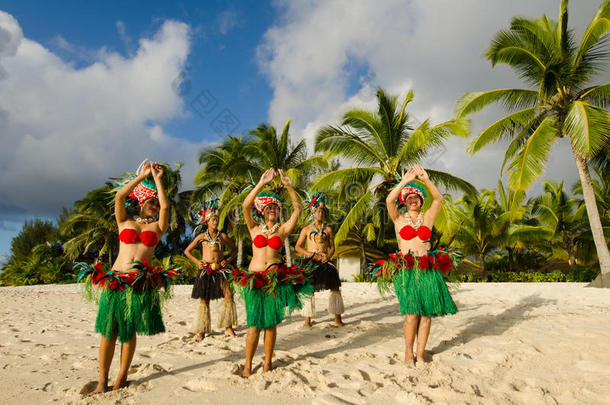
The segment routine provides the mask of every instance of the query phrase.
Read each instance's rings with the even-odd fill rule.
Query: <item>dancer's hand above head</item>
[[[155,161],[154,166],[151,162],[150,167],[152,175],[155,180],[161,180],[162,176],[164,172],[164,168],[156,162]]]
[[[142,179],[146,178],[151,175],[152,171],[152,163],[150,162],[146,162],[142,167],[142,171],[141,169],[140,175]]]
[[[261,175],[260,181],[259,179],[259,184],[265,185],[269,183],[273,178],[275,174],[275,169],[271,168],[267,170]]]
[[[292,186],[292,184],[290,178],[286,175],[282,169],[279,169],[280,178],[283,184],[288,187],[288,186]]]
[[[417,173],[417,177],[423,181],[430,179],[427,173],[424,168],[420,165],[415,165],[414,168],[415,168]]]
[[[417,172],[415,169],[415,167],[410,167],[404,175],[402,180],[405,184],[410,182],[414,180],[417,176]]]

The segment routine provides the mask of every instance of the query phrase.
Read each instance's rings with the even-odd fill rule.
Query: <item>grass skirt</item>
[[[153,335],[165,332],[164,324],[162,319],[161,304],[159,297],[159,290],[149,289],[141,291],[134,291],[131,287],[124,290],[116,289],[104,289],[100,297],[95,327],[95,331],[110,339],[114,334],[118,335],[118,339],[122,343],[129,341],[136,333],[143,335]]]
[[[461,254],[454,249],[429,251],[425,256],[415,257],[410,254],[404,255],[400,253],[390,255],[389,260],[381,260],[375,263],[377,266],[373,268],[372,280],[377,282],[378,288],[382,294],[390,289],[392,283],[399,302],[400,310],[402,315],[411,314],[433,317],[457,313],[457,308],[450,294],[442,274],[448,274],[461,258]]]
[[[146,261],[134,262],[133,271],[129,272],[119,272],[111,270],[108,264],[103,265],[99,263],[94,266],[83,263],[76,263],[75,267],[79,272],[78,280],[84,282],[86,299],[99,303],[98,312],[94,330],[109,339],[116,335],[121,343],[127,342],[137,333],[143,335],[154,335],[165,331],[161,310],[163,302],[171,297],[169,290],[171,279],[178,274],[178,269],[165,270],[160,267],[151,266]]]
[[[275,264],[270,266],[263,272],[246,272],[240,277],[242,286],[242,293],[245,303],[247,318],[247,326],[262,329],[268,329],[281,323],[287,314],[291,314],[296,308],[301,309],[305,298],[312,295],[314,288],[304,277],[302,270],[297,270],[295,266],[289,267],[284,264]]]
[[[207,264],[205,268],[199,271],[198,275],[194,282],[191,297],[195,299],[215,300],[224,297],[221,285],[227,277],[226,273],[230,275],[230,270],[220,268],[216,270],[212,270],[210,264]]]
[[[336,290],[341,287],[341,283],[338,272],[335,266],[329,262],[325,263],[317,262],[308,257],[297,261],[297,265],[306,272],[306,276],[313,285],[316,292],[324,290]]]
[[[412,314],[416,314],[424,316],[433,317],[457,313],[457,308],[449,292],[441,272],[435,269],[424,271],[417,269],[412,269],[404,268],[399,270],[393,281],[395,290],[399,303],[401,315]]]

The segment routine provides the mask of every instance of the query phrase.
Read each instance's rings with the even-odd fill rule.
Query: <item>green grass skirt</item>
[[[429,269],[425,271],[414,268],[401,268],[396,274],[393,281],[395,290],[400,306],[401,315],[412,314],[416,314],[429,317],[433,317],[457,313],[457,308],[450,294],[441,272],[436,269]]]
[[[99,301],[99,307],[95,327],[95,331],[100,333],[109,340],[115,333],[121,343],[127,342],[137,333],[143,335],[153,335],[165,332],[165,328],[162,319],[160,290],[156,288],[147,288],[138,292],[131,288],[121,289],[103,289]]]
[[[284,284],[278,283],[273,291],[274,295],[268,293],[261,289],[243,287],[242,294],[244,298],[247,315],[247,326],[262,329],[268,329],[281,323],[287,314],[291,314],[296,309],[301,309],[304,298],[312,295],[314,291],[314,286],[307,282],[297,285],[290,283]]]

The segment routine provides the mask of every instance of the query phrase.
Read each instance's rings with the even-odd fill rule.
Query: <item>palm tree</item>
[[[610,277],[603,277],[610,272],[610,254],[603,233],[587,161],[597,155],[606,142],[610,132],[610,117],[606,109],[610,104],[610,83],[590,86],[591,78],[605,68],[607,52],[603,49],[610,27],[610,0],[603,1],[586,30],[578,45],[572,31],[568,29],[568,0],[561,0],[559,21],[553,21],[544,16],[538,19],[514,17],[508,30],[502,30],[497,33],[485,54],[493,66],[502,62],[514,69],[531,89],[504,89],[464,94],[456,105],[456,118],[463,118],[482,109],[490,104],[500,102],[509,110],[510,114],[494,123],[481,132],[468,147],[469,153],[475,153],[488,144],[507,137],[513,139],[505,155],[502,172],[507,165],[510,187],[520,190],[528,189],[542,173],[549,156],[552,144],[559,138],[567,137],[570,142],[582,185],[587,214],[597,251],[601,269],[600,280],[602,284],[609,285]]]
[[[515,266],[514,259],[515,251],[523,249],[541,240],[545,240],[552,236],[552,232],[547,228],[539,224],[537,220],[530,215],[530,210],[526,204],[524,191],[505,188],[503,182],[499,179],[498,186],[495,190],[483,190],[482,194],[486,195],[492,203],[496,212],[497,217],[493,224],[493,235],[496,240],[498,245],[506,249],[508,255],[509,271],[515,271]]]
[[[75,209],[66,219],[59,224],[60,230],[63,235],[74,235],[64,243],[64,252],[70,259],[74,259],[91,249],[97,251],[101,255],[108,254],[109,260],[112,264],[114,255],[118,250],[119,243],[118,228],[114,215],[114,211],[112,191],[113,187],[112,183],[107,183],[102,187],[92,190],[82,199],[75,202]]]
[[[329,156],[339,156],[354,163],[354,167],[343,168],[331,171],[318,177],[312,188],[329,190],[338,184],[339,190],[351,190],[354,184],[364,185],[356,201],[350,209],[336,234],[335,243],[338,244],[348,236],[350,229],[358,223],[367,223],[366,214],[371,212],[371,207],[385,207],[384,201],[387,194],[400,177],[402,168],[420,162],[435,148],[441,145],[448,137],[455,135],[464,137],[468,135],[468,121],[461,119],[454,119],[433,126],[428,118],[415,128],[405,107],[413,100],[413,91],[409,92],[401,104],[398,104],[398,97],[386,95],[380,88],[377,93],[378,108],[376,112],[354,109],[345,113],[340,126],[326,126],[320,129],[316,137],[315,151],[329,152]],[[426,169],[434,182],[442,184],[449,189],[460,189],[470,193],[475,193],[474,187],[467,182],[443,172]],[[385,234],[386,220],[381,223],[381,232]]]
[[[577,255],[577,241],[586,231],[586,221],[582,211],[578,209],[581,200],[569,197],[563,188],[563,182],[554,183],[549,181],[544,181],[544,194],[533,200],[533,212],[544,226],[549,230],[550,236],[548,239],[553,244],[561,246],[567,253],[570,267],[575,267]]]
[[[454,238],[456,245],[460,247],[464,254],[469,255],[474,255],[478,260],[482,279],[487,280],[487,273],[485,259],[488,253],[499,245],[501,238],[498,225],[499,213],[495,199],[490,193],[484,192],[476,196],[466,195],[456,203],[455,208],[452,212],[451,221],[457,223],[453,228],[457,229]]]

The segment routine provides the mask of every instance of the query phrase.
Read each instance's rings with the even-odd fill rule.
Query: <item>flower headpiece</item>
[[[158,198],[158,193],[154,181],[149,178],[144,178],[130,193],[126,199],[126,206],[136,206],[140,205],[145,201],[151,198]],[[135,173],[125,173],[121,178],[112,178],[115,184],[113,191],[115,193],[140,174],[144,165],[148,162],[144,160],[137,169]]]
[[[407,197],[412,194],[416,194],[420,198],[422,206],[426,197],[426,193],[423,187],[418,184],[414,182],[410,182],[402,189],[398,199],[398,204],[399,209],[404,210],[406,209],[405,202]]]
[[[199,203],[198,208],[193,209],[193,215],[192,215],[195,220],[195,227],[193,230],[193,234],[195,235],[206,230],[207,226],[208,226],[207,221],[215,215],[218,215],[219,209],[219,199],[215,197],[202,203]]]
[[[326,194],[322,191],[318,191],[311,196],[307,192],[307,199],[303,202],[306,208],[310,215],[314,215],[313,214],[317,208],[322,208],[326,210],[327,208],[327,198]]]
[[[273,204],[277,205],[281,211],[282,205],[282,200],[278,195],[274,193],[269,193],[264,192],[257,194],[252,207],[252,213],[254,218],[259,222],[264,221],[264,216],[263,214],[264,210],[268,205]]]

